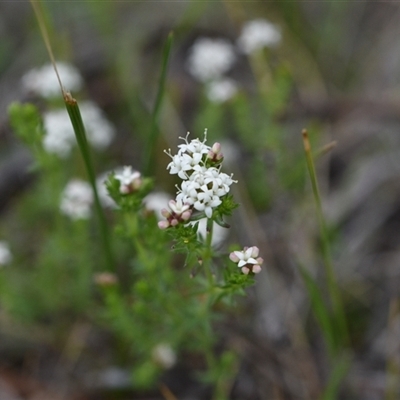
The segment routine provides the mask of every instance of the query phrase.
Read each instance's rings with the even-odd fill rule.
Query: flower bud
[[[183,212],[181,216],[181,219],[184,221],[188,221],[190,219],[192,212],[191,210],[186,210],[188,211]]]
[[[243,274],[248,275],[250,271],[250,269],[246,267],[242,267],[242,269],[241,269],[243,273]]]
[[[233,253],[230,253],[229,257],[231,261],[233,261],[235,263],[239,262],[240,259],[239,258],[235,253],[236,252],[231,252]]]
[[[161,211],[162,216],[166,218],[169,218],[171,215],[170,211],[164,208]]]
[[[166,220],[162,220],[164,221],[159,221],[158,223],[158,227],[161,229],[165,229],[169,227],[170,225],[170,223]]]
[[[257,273],[261,272],[261,266],[257,264],[255,265],[253,265],[252,270],[252,272],[255,274],[259,274]],[[243,269],[242,270],[243,272]]]
[[[175,219],[172,219],[170,223],[172,225],[170,226],[174,226],[178,225],[179,221],[178,220],[174,218]]]
[[[211,149],[212,152],[216,154],[220,153],[221,149],[221,144],[219,142],[215,142],[217,143],[214,143]]]
[[[254,258],[258,257],[259,252],[259,248],[255,246],[252,247],[251,257]]]

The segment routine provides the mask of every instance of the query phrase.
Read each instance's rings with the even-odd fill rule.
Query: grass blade
[[[109,271],[114,271],[114,264],[111,246],[111,240],[103,209],[100,202],[97,188],[95,175],[91,160],[90,151],[83,122],[77,101],[68,93],[64,93],[64,101],[73,126],[78,145],[82,155],[92,189],[94,194],[95,202],[95,207],[99,222],[104,254]]]
[[[335,322],[338,331],[338,335],[337,339],[344,345],[349,343],[348,330],[345,315],[339,290],[335,277],[331,254],[329,238],[326,224],[322,209],[322,205],[315,168],[310,144],[307,131],[304,129],[302,132],[304,146],[307,165],[312,186],[313,193],[316,206],[316,211],[320,229],[322,252],[328,289],[334,313]]]
[[[316,319],[319,324],[328,347],[329,354],[332,356],[335,354],[337,346],[334,327],[332,323],[329,311],[326,306],[323,297],[319,288],[317,284],[307,269],[300,265],[300,272],[302,276],[304,282],[311,302],[311,306]]]
[[[332,372],[327,386],[322,396],[322,400],[335,400],[339,398],[338,395],[341,383],[346,374],[349,369],[351,362],[351,360],[348,354],[343,354],[338,360],[334,367]]]

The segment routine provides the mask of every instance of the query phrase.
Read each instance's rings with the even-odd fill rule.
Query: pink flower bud
[[[170,211],[164,208],[161,211],[162,216],[166,217],[164,218],[169,218],[171,215]]]
[[[171,224],[167,221],[159,221],[158,223],[158,227],[161,229],[165,229],[169,227],[170,225]]]
[[[252,270],[252,272],[255,274],[259,274],[257,273],[261,272],[261,266],[259,265],[253,265]]]
[[[259,257],[256,259],[257,263],[257,264],[261,265],[263,262],[264,261],[263,258]]]
[[[252,258],[256,258],[258,256],[259,252],[259,248],[255,246],[253,246],[252,249],[251,256]]]
[[[174,218],[175,219],[172,219],[170,223],[172,225],[170,226],[174,226],[178,225],[179,221],[178,220]]]
[[[127,194],[131,191],[130,190],[129,186],[125,185],[121,185],[120,188],[120,193],[123,194]]]
[[[191,210],[186,210],[188,211],[183,212],[181,216],[181,219],[184,221],[188,221],[190,218],[192,213]]]
[[[231,261],[235,262],[233,263],[238,263],[240,259],[239,258],[235,253],[236,252],[231,252],[233,253],[230,253],[229,257]]]
[[[246,267],[242,267],[242,269],[241,269],[243,273],[243,274],[248,275],[250,271],[250,269]]]
[[[214,143],[211,149],[212,152],[216,154],[220,153],[221,149],[221,144],[219,142],[215,142],[217,143]]]

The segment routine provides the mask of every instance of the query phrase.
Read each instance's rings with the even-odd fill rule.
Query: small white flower
[[[212,81],[208,84],[206,90],[206,94],[208,98],[211,102],[218,103],[223,103],[231,99],[236,94],[238,89],[236,83],[231,79],[227,78],[223,78],[223,79]]]
[[[235,251],[229,254],[229,258],[235,263],[237,263],[242,272],[247,275],[251,272],[255,274],[259,273],[261,270],[261,264],[263,263],[263,259],[260,257],[258,257],[259,253],[259,247],[253,246],[251,247],[244,247],[243,251]]]
[[[125,194],[130,193],[140,188],[141,184],[142,184],[142,180],[140,172],[133,170],[131,166],[125,166],[121,173],[115,174],[115,179],[120,180],[120,193]]]
[[[168,164],[167,169],[171,170],[170,171],[170,174],[178,174],[178,176],[182,179],[187,179],[187,176],[186,171],[188,171],[192,169],[192,167],[191,163],[192,159],[189,155],[185,154],[182,155],[178,154],[172,157],[172,161]]]
[[[277,45],[281,40],[281,33],[278,27],[274,24],[266,20],[262,19],[255,19],[257,20],[250,21],[245,24],[243,28],[240,36],[237,42],[238,46],[243,53],[248,54],[252,53],[264,47],[273,47]]]
[[[22,77],[22,84],[25,90],[35,93],[43,97],[48,98],[57,96],[61,96],[61,91],[57,77],[53,67],[50,63],[41,67],[30,70]],[[81,89],[82,85],[82,78],[78,70],[70,64],[62,62],[57,62],[57,67],[62,83],[66,90],[71,91],[77,91]]]
[[[231,68],[236,59],[234,48],[226,39],[198,38],[191,48],[187,62],[187,66],[188,70],[193,77],[202,82],[206,82],[220,77]]]
[[[2,267],[8,264],[12,261],[12,254],[10,250],[9,245],[6,241],[0,241],[0,267]]]
[[[210,147],[205,144],[205,142],[207,138],[207,129],[206,131],[205,129],[203,142],[201,142],[198,138],[194,139],[189,142],[188,143],[189,132],[185,138],[181,137],[179,138],[185,141],[185,143],[183,144],[178,145],[179,150],[177,154],[186,154],[184,153],[191,155],[191,156],[196,155],[200,156],[200,160],[203,154],[207,154],[210,148]]]
[[[93,202],[93,194],[92,189],[88,183],[84,181],[78,179],[74,179],[69,182],[62,193],[62,197],[60,207],[61,212],[73,219],[86,219],[90,217],[91,211],[91,206]]]
[[[190,205],[182,203],[182,201],[178,200],[179,201],[171,200],[168,202],[170,209],[177,215],[181,215],[185,212],[190,209]]]
[[[154,362],[155,362],[163,368],[165,369],[169,369],[173,367],[176,363],[177,359],[176,354],[170,345],[165,343],[161,343],[159,344],[153,348],[152,353],[152,357]]]

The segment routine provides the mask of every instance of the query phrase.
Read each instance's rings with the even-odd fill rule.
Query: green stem
[[[212,251],[212,247],[213,225],[213,220],[207,218],[206,233],[206,239],[202,262],[203,260],[203,266],[208,282],[209,286],[209,290],[211,291],[214,284],[214,279],[212,273],[211,267]]]
[[[346,319],[340,294],[334,271],[331,254],[328,232],[322,209],[322,205],[315,168],[310,144],[307,131],[303,129],[302,133],[306,159],[308,169],[312,186],[313,193],[316,206],[317,217],[320,229],[322,253],[322,258],[323,256],[327,284],[333,307],[335,316],[337,319],[338,328],[340,329],[340,338],[343,343],[348,343],[349,340]]]
[[[109,271],[114,271],[114,262],[111,247],[111,238],[109,234],[108,228],[103,209],[100,202],[97,188],[95,174],[91,160],[89,146],[87,140],[84,126],[77,101],[68,93],[64,92],[64,101],[74,129],[75,134],[84,162],[89,179],[94,195],[96,212],[99,222],[104,254]]]

